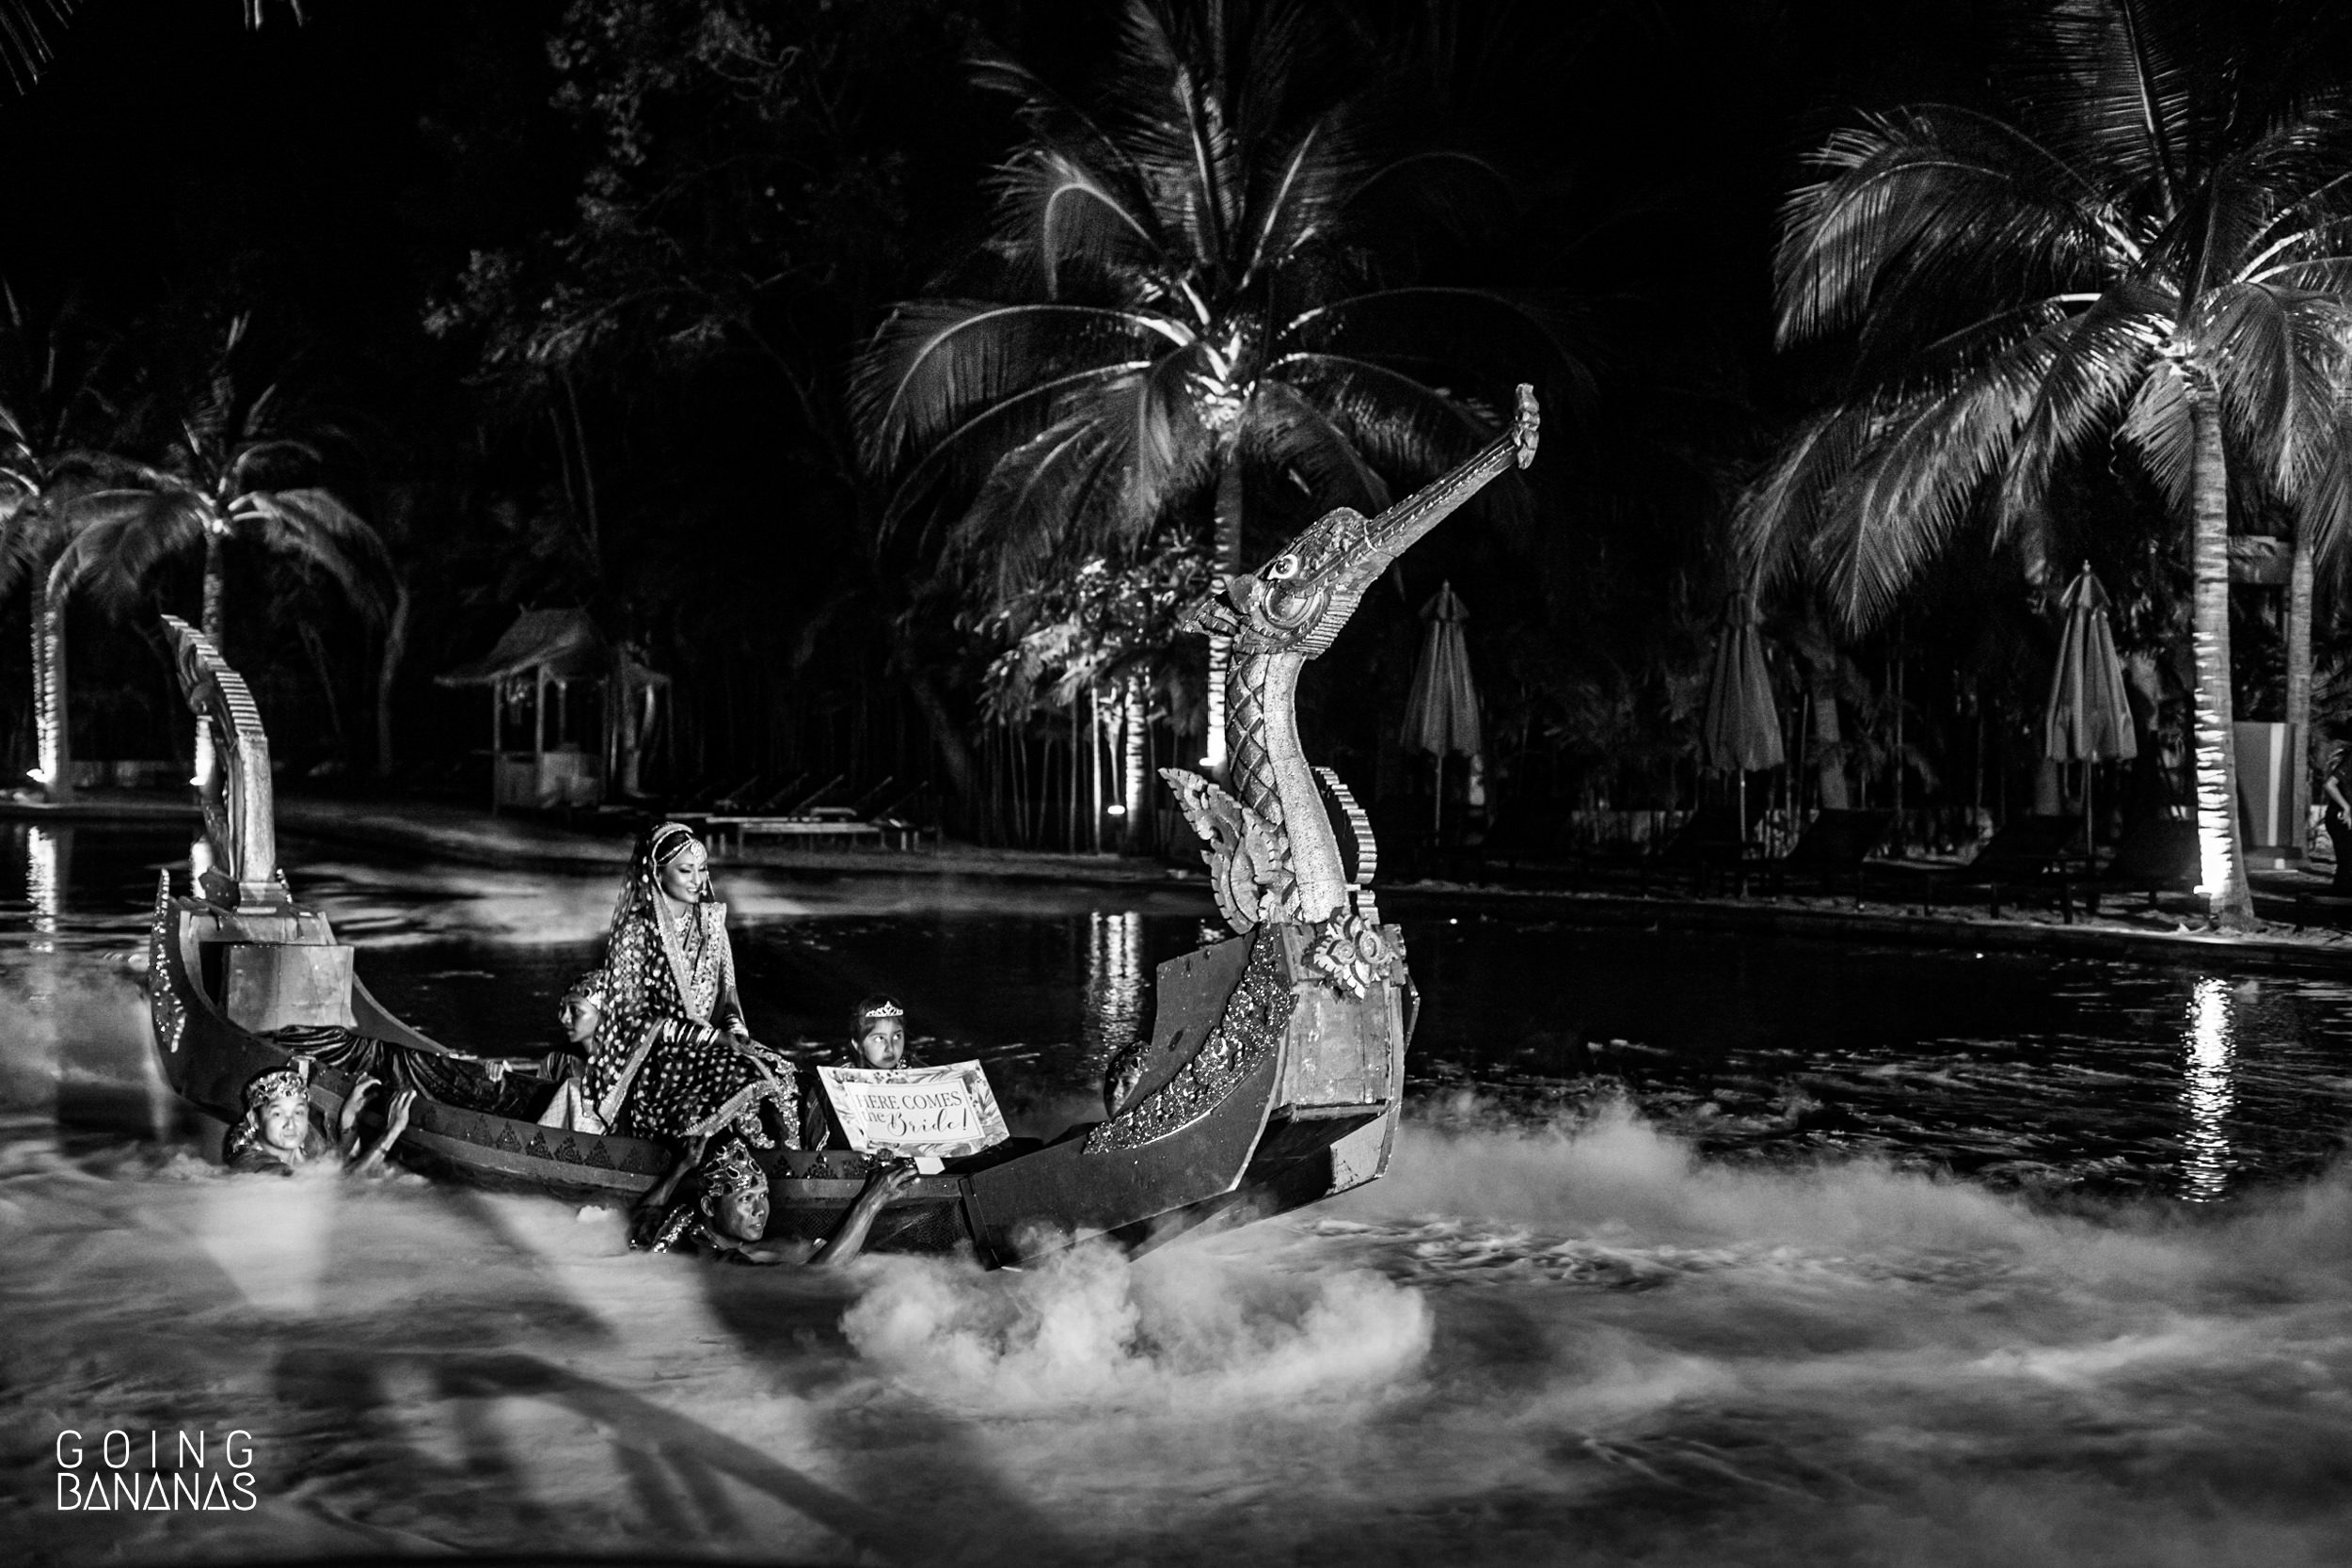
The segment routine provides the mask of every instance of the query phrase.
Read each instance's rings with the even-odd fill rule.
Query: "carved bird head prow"
[[[1508,467],[1525,467],[1533,461],[1539,439],[1539,409],[1531,386],[1518,387],[1516,419],[1502,436],[1460,467],[1372,518],[1344,506],[1325,515],[1255,572],[1229,576],[1221,587],[1189,605],[1177,622],[1181,629],[1232,635],[1242,652],[1278,652],[1295,649],[1310,659],[1320,656],[1350,619],[1363,593],[1395,559]]]

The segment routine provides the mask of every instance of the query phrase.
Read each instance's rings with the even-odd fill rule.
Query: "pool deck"
[[[2257,933],[2229,934],[2200,930],[2186,911],[2110,910],[2064,924],[2054,909],[2011,909],[1995,920],[1979,904],[1945,905],[1930,911],[1874,898],[1857,907],[1851,897],[1742,897],[1622,889],[1526,889],[1436,880],[1383,882],[1378,893],[1389,912],[1419,917],[1471,913],[1644,925],[1668,929],[1733,930],[1994,951],[2029,951],[2212,966],[2352,974],[2352,928],[2292,929],[2297,894],[2327,891],[2328,879],[2302,871],[2255,872],[2257,907],[2272,923]],[[485,866],[556,870],[617,869],[626,863],[631,841],[617,832],[598,833],[447,802],[289,796],[276,803],[280,833],[303,840]],[[722,874],[755,869],[794,876],[932,877],[1197,891],[1208,902],[1203,874],[1147,859],[1033,852],[949,844],[916,849],[750,847],[721,862]],[[92,791],[66,804],[0,796],[0,820],[151,823],[197,817],[191,802],[167,795]],[[2352,927],[2352,902],[2331,911]]]

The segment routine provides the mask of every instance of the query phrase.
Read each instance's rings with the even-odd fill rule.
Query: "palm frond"
[[[2016,31],[2004,73],[2024,114],[2062,140],[2071,154],[2155,183],[2177,209],[2193,177],[2188,162],[2213,129],[2214,94],[2198,91],[2214,68],[2190,7],[2151,7],[2138,0],[2062,0]]]
[[[1864,128],[1835,133],[1813,161],[1832,177],[1799,189],[1788,201],[1776,261],[1779,341],[1786,346],[1865,324],[1881,332],[1919,321],[1934,325],[1979,314],[2019,278],[2035,293],[2105,287],[2126,268],[2136,246],[2095,183],[2010,126],[1967,112],[1932,106],[1869,118]]]
[[[1018,394],[1045,380],[1110,363],[1142,360],[1191,341],[1183,325],[1146,312],[1058,303],[1001,303],[958,299],[909,301],[897,308],[853,367],[850,399],[865,461],[876,472],[887,472],[904,460],[909,447],[946,433],[989,404]]]
[[[2159,361],[2141,383],[2118,430],[2117,440],[2137,453],[2142,467],[2166,498],[2173,515],[2186,515],[2194,457],[2194,439],[2185,385],[2170,361]]]
[[[1263,167],[1252,171],[1243,208],[1244,245],[1237,287],[1247,289],[1254,280],[1289,261],[1311,245],[1336,243],[1341,237],[1344,209],[1370,174],[1373,155],[1352,105],[1342,104],[1316,118],[1286,143],[1272,149]]]
[[[1082,534],[1114,539],[1142,533],[1131,511],[1118,504],[1122,498],[1123,463],[1133,437],[1133,422],[1098,408],[1066,420],[1006,454],[950,537],[950,558],[985,568],[1000,602],[1028,589]]]
[[[1489,439],[1496,425],[1466,402],[1391,367],[1341,354],[1295,351],[1267,366],[1268,378],[1284,380],[1353,433],[1360,450],[1378,463],[1408,471],[1422,467],[1434,453],[1460,451]]]
[[[13,93],[21,95],[29,91],[54,57],[54,39],[66,26],[76,0],[0,0],[0,71],[4,71]]]
[[[1886,414],[1878,420],[1866,454],[1830,499],[1822,546],[1839,612],[1854,626],[1869,626],[1886,614],[1925,566],[1941,554],[1972,512],[1988,482],[2010,462],[2021,431],[2032,416],[2039,388],[2035,356],[2021,354],[1993,363],[1947,393]]]
[[[86,581],[102,602],[116,610],[135,602],[161,564],[201,546],[213,515],[204,500],[181,490],[111,489],[78,493],[56,503],[59,515],[72,535],[68,548],[77,561],[72,581]]]
[[[1040,265],[1047,297],[1057,296],[1062,265],[1074,259],[1110,269],[1169,268],[1172,259],[1156,213],[1147,198],[1118,188],[1099,170],[1060,147],[1041,146],[1022,150],[1002,166],[995,181],[1000,240],[1010,251]]]
[[[2275,366],[2228,365],[2223,377],[2225,404],[2240,448],[2249,453],[2270,494],[2299,509],[2307,496],[2325,483],[2335,464],[2331,453],[2352,435],[2344,420],[2352,404],[2352,305],[2336,295],[2274,293],[2281,347]],[[2233,390],[2233,384],[2245,372],[2260,386],[2246,392]],[[2269,422],[2248,423],[2249,409],[2270,409]]]
[[[325,461],[318,447],[310,441],[286,437],[275,437],[253,441],[237,449],[229,459],[226,477],[233,486],[240,487],[265,480],[272,472],[287,466],[315,468]]]
[[[1171,232],[1183,234],[1187,248],[1212,275],[1232,276],[1234,258],[1230,247],[1243,176],[1220,96],[1219,60],[1209,35],[1216,19],[1196,27],[1197,17],[1147,0],[1133,0],[1124,17],[1114,71],[1119,109],[1116,135],[1154,192]]]
[[[1810,417],[1785,443],[1769,467],[1741,496],[1733,515],[1733,534],[1738,558],[1731,574],[1735,578],[1770,586],[1808,562],[1814,542],[1825,534],[1831,499],[1868,447],[1878,413],[1874,404],[1858,399]]]
[[[882,526],[885,534],[946,491],[964,497],[985,480],[1005,452],[1068,418],[1089,397],[1145,371],[1184,364],[1189,354],[1170,354],[1157,363],[1137,358],[1090,367],[1043,381],[977,409],[958,425],[930,440],[926,451],[903,469],[885,504]]]
[[[2017,363],[2009,373],[2029,375],[2035,384],[2033,404],[1999,490],[1997,523],[2006,531],[2039,513],[2055,465],[2117,422],[2169,330],[2172,301],[2167,293],[2133,278],[2106,291],[2077,314],[2053,322],[2048,329],[2011,351]]]
[[[1271,378],[1259,385],[1243,418],[1242,451],[1250,461],[1275,471],[1296,476],[1317,507],[1352,506],[1371,516],[1390,505],[1391,488],[1370,466],[1348,431],[1299,391]],[[1417,471],[1436,465],[1414,465]]]
[[[1570,324],[1564,311],[1542,301],[1516,297],[1499,291],[1456,287],[1420,286],[1375,291],[1333,300],[1296,314],[1281,326],[1277,341],[1307,351],[1327,350],[1397,368],[1419,377],[1483,372],[1501,388],[1533,378],[1530,357],[1539,359],[1560,400],[1571,408],[1589,402],[1596,388],[1584,357],[1569,346]]]
[[[296,560],[307,573],[319,572],[338,586],[354,605],[372,616],[378,615],[394,569],[379,534],[328,489],[311,487],[274,491],[252,491],[238,497],[230,514],[240,533],[271,553]]]

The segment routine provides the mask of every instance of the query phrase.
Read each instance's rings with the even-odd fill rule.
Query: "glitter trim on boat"
[[[1296,996],[1283,968],[1280,927],[1261,925],[1254,936],[1250,958],[1218,1023],[1196,1053],[1167,1084],[1142,1101],[1092,1130],[1084,1146],[1088,1153],[1132,1149],[1171,1134],[1219,1106],[1247,1074],[1276,1049],[1288,1028]]]
[[[165,870],[159,877],[156,914],[151,930],[149,980],[152,1018],[157,1035],[167,1054],[178,1053],[186,1023],[186,1009],[170,979],[167,950],[173,927],[169,872]]]

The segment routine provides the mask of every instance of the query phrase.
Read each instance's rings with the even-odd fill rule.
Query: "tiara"
[[[884,1001],[874,1006],[861,1008],[859,1015],[861,1019],[886,1018],[899,1018],[904,1016],[904,1010],[894,1002]]]
[[[648,836],[647,847],[651,858],[658,863],[666,863],[681,855],[689,844],[698,842],[691,827],[683,822],[665,820],[655,828]]]
[[[307,1061],[297,1058],[298,1065],[262,1073],[247,1085],[243,1098],[248,1110],[258,1110],[279,1100],[307,1101],[308,1089]]]

